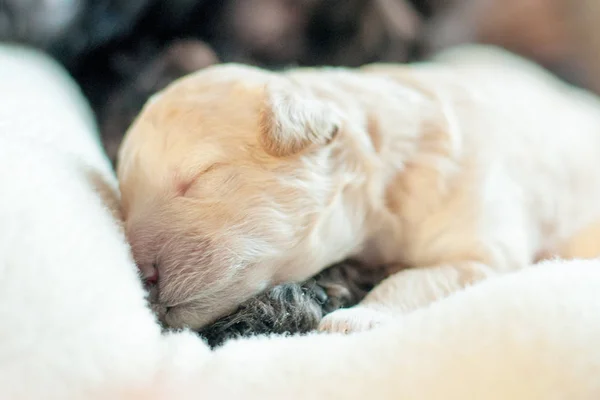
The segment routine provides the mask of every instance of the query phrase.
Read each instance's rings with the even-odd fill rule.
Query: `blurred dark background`
[[[123,134],[148,97],[178,77],[217,62],[242,62],[275,69],[291,66],[321,65],[354,66],[376,61],[403,62],[424,59],[436,51],[461,43],[485,43],[498,45],[536,61],[568,82],[600,93],[600,0],[0,0],[0,40],[28,44],[47,51],[65,65],[80,84],[95,110],[107,152],[113,160]]]

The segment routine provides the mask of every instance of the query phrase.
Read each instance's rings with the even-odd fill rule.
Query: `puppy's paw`
[[[357,306],[350,308],[337,310],[325,316],[321,321],[317,329],[322,332],[339,333],[344,333],[344,334],[369,330],[375,327],[385,323],[391,320],[392,316],[385,312],[361,306]]]

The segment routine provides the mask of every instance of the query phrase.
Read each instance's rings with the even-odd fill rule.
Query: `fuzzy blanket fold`
[[[1,45],[0,49],[0,399],[329,399],[333,398],[448,399],[600,399],[600,261],[554,262],[490,280],[376,330],[348,336],[314,334],[301,337],[266,337],[233,341],[212,352],[194,333],[182,332],[163,335],[145,302],[143,290],[118,222],[116,182],[107,159],[102,152],[88,104],[62,69],[44,55],[20,48]]]

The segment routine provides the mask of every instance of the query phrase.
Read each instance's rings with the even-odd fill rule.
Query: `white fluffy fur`
[[[95,390],[121,386],[145,386],[158,365],[160,331],[144,302],[143,293],[125,241],[113,213],[116,209],[116,182],[106,158],[101,152],[90,110],[75,86],[59,67],[42,55],[18,48],[2,47],[0,54],[0,92],[3,98],[0,108],[0,187],[0,274],[1,278],[0,301],[0,397],[4,399],[51,399],[90,398]]]
[[[88,107],[69,78],[53,63],[40,54],[6,46],[0,49],[0,89],[3,98],[0,110],[0,188],[0,399],[235,399],[379,398],[426,399],[600,399],[600,296],[600,265],[595,261],[556,262],[487,281],[412,314],[389,326],[348,336],[318,335],[296,338],[266,338],[234,342],[211,354],[203,342],[185,332],[163,337],[144,301],[144,295],[117,220],[113,214],[116,199],[115,181],[105,157],[101,153]]]
[[[600,350],[598,346],[600,299],[597,295],[600,279],[599,263],[594,260],[551,263],[486,281],[427,308],[414,312],[398,322],[379,329],[347,336],[325,335],[291,339],[265,339],[233,343],[216,352],[205,371],[206,379],[201,382],[203,392],[208,391],[207,398],[269,398],[304,399],[310,398],[361,399],[368,398],[423,399],[509,399],[513,400],[554,399],[600,399]]]

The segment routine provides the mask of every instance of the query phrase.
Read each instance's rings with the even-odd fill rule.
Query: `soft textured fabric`
[[[118,221],[116,183],[106,157],[102,154],[93,121],[85,100],[62,70],[41,54],[9,46],[0,48],[0,399],[243,399],[378,398],[411,399],[600,399],[600,261],[555,262],[487,281],[376,330],[348,336],[318,335],[290,338],[260,338],[235,341],[213,352],[193,334],[181,332],[163,336],[144,300],[144,293]]]
[[[142,287],[138,284],[135,270],[116,218],[117,184],[106,158],[101,152],[92,115],[79,90],[56,64],[42,55],[15,47],[2,47],[0,51],[0,184],[1,188],[0,204],[0,398],[85,398],[98,388],[121,383],[134,386],[153,373],[159,353],[155,349],[161,334],[149,310],[145,307]]]

